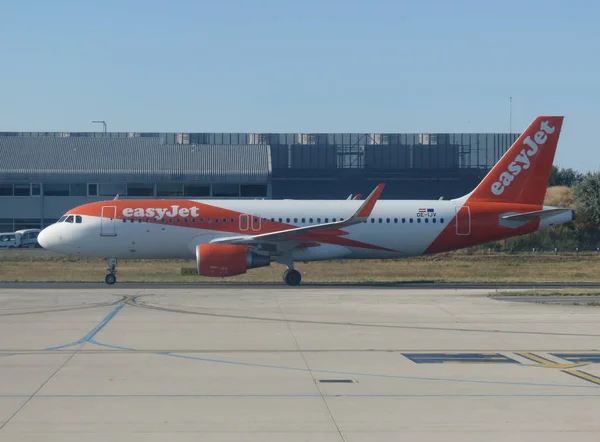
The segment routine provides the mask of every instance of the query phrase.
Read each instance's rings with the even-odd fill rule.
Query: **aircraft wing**
[[[547,209],[536,211],[506,215],[502,216],[502,219],[512,221],[529,221],[536,218],[543,218],[551,216],[570,211],[572,209],[564,208],[555,208],[551,209]]]
[[[379,184],[365,200],[354,214],[347,219],[334,222],[292,228],[279,231],[255,235],[248,235],[231,237],[217,238],[210,242],[214,244],[224,244],[255,245],[265,243],[274,243],[286,241],[294,241],[298,242],[302,241],[299,237],[311,233],[319,233],[325,235],[329,234],[340,235],[339,229],[361,223],[367,220],[371,213],[384,188],[385,184]]]

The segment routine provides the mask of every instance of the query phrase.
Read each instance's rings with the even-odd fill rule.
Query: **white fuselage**
[[[266,234],[299,227],[320,225],[348,219],[360,208],[364,201],[258,200],[121,200],[96,203],[76,208],[69,212],[77,214],[78,222],[60,222],[46,228],[40,235],[40,244],[56,252],[90,257],[136,259],[194,258],[197,246],[219,239]],[[317,231],[288,242],[294,261],[313,261],[339,258],[352,259],[380,259],[406,257],[458,249],[523,234],[570,221],[573,217],[572,211],[529,221],[510,222],[501,220],[501,216],[510,213],[524,213],[543,208],[539,206],[513,204],[465,203],[465,199],[455,200],[378,200],[366,221],[339,229],[335,234],[320,235]]]
[[[146,259],[159,258],[194,258],[197,244],[207,243],[216,238],[242,234],[257,234],[273,221],[296,226],[319,224],[350,217],[358,208],[363,201],[257,200],[197,200],[214,206],[247,214],[252,214],[242,227],[240,217],[219,219],[220,226],[228,231],[217,231],[210,228],[216,225],[214,218],[208,224],[208,218],[202,215],[194,218],[188,216],[187,227],[174,226],[169,218],[164,222],[147,222],[145,217],[134,217],[109,221],[99,217],[82,215],[82,223],[60,223],[49,227],[57,241],[51,248],[60,252],[84,256]],[[422,254],[427,247],[454,218],[458,204],[447,201],[378,201],[367,222],[344,228],[349,233],[342,238],[375,247],[330,244],[319,248],[302,248],[294,251],[294,259],[299,260],[315,260],[341,257],[350,258],[387,258],[412,256]]]

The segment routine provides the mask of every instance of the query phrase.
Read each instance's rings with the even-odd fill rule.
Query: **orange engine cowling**
[[[268,255],[261,255],[255,252],[246,246],[221,244],[199,244],[196,249],[197,266],[198,274],[203,276],[218,277],[224,277],[237,275],[246,273],[247,269],[261,267],[270,265],[270,259]]]

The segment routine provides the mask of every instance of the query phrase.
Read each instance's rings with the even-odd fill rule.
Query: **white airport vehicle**
[[[0,233],[0,249],[5,248],[3,249],[10,248],[8,249],[17,248],[19,245],[19,235],[13,232],[7,232],[5,233]]]
[[[19,230],[14,233],[18,235],[19,243],[18,247],[23,248],[37,248],[41,247],[39,244],[37,238],[42,229],[22,229],[24,230]]]

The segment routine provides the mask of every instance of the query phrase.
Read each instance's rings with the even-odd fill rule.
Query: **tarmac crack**
[[[108,302],[100,303],[85,305],[81,305],[69,307],[56,308],[52,308],[43,310],[21,311],[8,313],[0,313],[0,316],[16,316],[36,314],[40,314],[58,312],[66,312],[70,311],[90,309],[117,305],[120,301],[114,302]]]
[[[277,301],[277,306],[283,319],[284,319],[294,343],[296,348],[303,360],[306,367],[312,378],[314,384],[323,402],[328,414],[340,437],[343,442],[347,442],[343,435],[327,402],[327,400],[321,389],[307,360],[302,350],[301,350],[296,337],[278,301]]]
[[[5,422],[0,425],[0,431],[2,431],[11,420],[33,399],[52,378],[59,373],[59,371],[67,365],[74,357],[85,344],[84,342],[81,347],[75,350],[64,363],[59,366],[59,368],[52,373],[36,390],[33,394],[28,397],[25,401]]]

